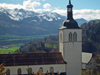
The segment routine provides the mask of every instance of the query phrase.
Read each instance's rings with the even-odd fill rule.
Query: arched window
[[[50,73],[54,73],[54,68],[52,67],[50,67]]]
[[[76,42],[77,40],[77,33],[75,31],[73,34],[73,41]]]
[[[21,75],[21,68],[18,68],[17,73],[18,71],[18,75]]]
[[[44,68],[40,67],[40,73],[43,73],[43,69]]]
[[[70,31],[69,36],[69,42],[72,42],[72,33]]]
[[[6,75],[10,75],[10,70],[9,68],[6,74]]]
[[[32,74],[32,68],[29,68],[28,72],[29,70],[29,74]]]

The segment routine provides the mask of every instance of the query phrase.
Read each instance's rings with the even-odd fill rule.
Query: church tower
[[[69,4],[67,6],[67,18],[63,23],[61,27],[59,29],[59,51],[61,52],[64,59],[64,61],[68,62],[67,63],[66,67],[66,71],[67,75],[80,75],[81,73],[81,71],[82,67],[81,69],[82,59],[82,30],[78,25],[78,24],[73,18],[73,9],[72,11],[73,5],[71,4],[71,0],[69,0]]]

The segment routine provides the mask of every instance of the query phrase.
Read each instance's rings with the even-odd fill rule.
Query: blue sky
[[[66,5],[68,4],[69,0],[0,0],[0,6],[2,7],[11,9],[12,8],[20,8],[18,9],[23,8],[29,10],[33,10],[33,11],[41,13],[39,12],[49,12],[47,11],[51,12],[55,12],[62,15],[66,16]],[[99,13],[100,15],[100,0],[71,0],[71,4],[72,3],[74,7],[73,8],[74,17],[77,18],[84,18],[88,20],[93,19],[100,19],[98,16],[100,16]]]
[[[71,0],[72,4],[74,5],[74,9],[87,9],[85,8],[90,9],[100,9],[100,0]],[[48,0],[42,1],[43,0],[39,1],[41,2],[41,7],[38,8],[41,8],[43,4],[47,3],[51,4],[52,7],[58,7],[62,9],[64,9],[67,7],[64,7],[68,4],[68,0]],[[26,0],[0,0],[0,3],[15,4],[21,4],[21,5],[24,3],[22,2]],[[34,1],[35,1],[36,0],[34,0]]]

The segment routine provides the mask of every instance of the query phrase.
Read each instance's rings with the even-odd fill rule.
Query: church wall
[[[59,30],[59,52],[61,52],[63,56],[63,48],[62,50],[63,46],[63,42],[62,44],[63,40],[63,30]]]
[[[62,53],[62,55],[64,59],[67,63],[67,68],[66,69],[67,75],[80,75],[82,67],[81,65],[82,59],[82,29],[59,29],[59,34],[62,33],[63,35],[62,34],[63,39],[61,42],[59,39],[59,44],[60,48],[58,48],[62,50],[60,50]],[[77,34],[77,41],[73,41],[73,39],[70,43],[69,38],[69,33],[72,33],[72,36],[75,31]]]
[[[28,71],[27,73],[26,68],[32,68],[32,72],[33,71],[36,73],[39,69],[41,66],[43,69],[43,73],[46,73],[47,69],[50,73],[50,67],[53,67],[54,69],[55,74],[57,71],[61,72],[65,72],[65,64],[55,64],[51,65],[32,65],[18,66],[8,66],[6,67],[5,65],[5,69],[10,69],[10,75],[17,74],[18,74],[17,71],[19,67],[21,70],[21,74],[28,74]]]
[[[82,29],[63,29],[63,36],[64,34],[63,39],[64,37],[63,42],[69,42],[69,34],[71,31],[72,35],[75,31],[77,34],[77,41],[80,42],[82,41]]]
[[[65,61],[67,61],[67,65],[68,63],[67,68],[68,73],[66,74],[71,75],[79,75],[81,71],[81,67],[82,57],[82,33],[81,29],[66,29],[68,30],[64,30],[64,45],[65,55],[64,53],[65,57]],[[75,31],[77,34],[77,41],[75,42],[71,41],[73,42],[69,42],[69,36],[68,38],[70,31],[72,34],[72,36]]]
[[[75,44],[71,43],[67,44],[69,43],[65,44],[67,43],[63,44],[66,46],[64,46],[65,50],[65,55],[64,53],[65,57],[65,61],[67,61],[67,69],[68,75],[79,75],[79,74],[81,71],[81,63],[82,61],[81,58],[82,60],[81,55],[81,50],[80,52],[81,47],[75,47],[75,45],[79,45],[82,43],[73,43]],[[70,47],[70,45],[73,45],[73,47]],[[76,49],[75,50],[75,48],[76,48]],[[67,51],[67,49],[68,49],[68,50]],[[72,73],[72,71],[73,71],[73,72]]]

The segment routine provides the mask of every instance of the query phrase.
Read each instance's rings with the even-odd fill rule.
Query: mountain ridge
[[[56,13],[49,12],[39,13],[35,13],[35,12],[22,9],[16,9],[10,10],[12,9],[6,9],[0,8],[0,35],[6,35],[6,34],[24,36],[39,35],[45,35],[58,34],[58,30],[62,23],[65,19],[65,16],[62,16]],[[75,19],[77,20],[79,24],[82,24],[83,23],[87,21],[84,19]]]

